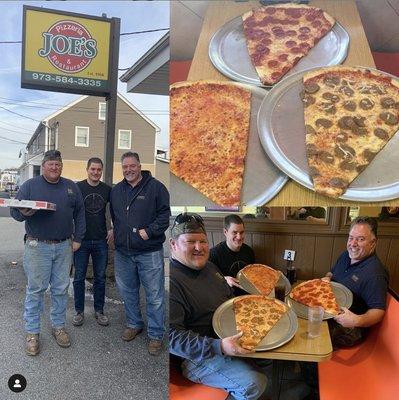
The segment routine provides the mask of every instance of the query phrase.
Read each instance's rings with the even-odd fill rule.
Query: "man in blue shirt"
[[[350,309],[344,308],[342,313],[335,317],[335,322],[330,323],[330,330],[334,347],[351,347],[364,339],[368,327],[375,325],[383,319],[385,312],[389,277],[387,271],[375,253],[377,238],[377,220],[369,217],[358,217],[351,223],[347,245],[347,250],[338,259],[331,271],[323,279],[339,282],[351,290],[353,294],[353,303]]]
[[[26,354],[35,355],[39,353],[40,316],[44,305],[44,293],[50,285],[51,303],[51,310],[50,317],[53,329],[52,333],[60,347],[70,347],[70,338],[65,330],[66,310],[68,295],[69,277],[73,252],[79,249],[85,232],[85,213],[81,192],[73,181],[61,177],[62,167],[61,152],[54,150],[45,152],[42,164],[42,175],[28,180],[21,187],[16,197],[19,200],[38,200],[50,202],[56,205],[56,211],[19,208],[11,208],[11,216],[18,221],[25,221],[26,234],[25,239],[24,268],[27,278],[27,283],[24,315],[26,335]]]
[[[144,324],[140,309],[140,285],[142,285],[146,296],[146,307],[148,326],[148,350],[151,355],[158,355],[161,351],[162,340],[165,332],[165,290],[163,248],[163,244],[166,238],[165,232],[169,225],[170,210],[169,201],[169,193],[163,184],[151,176],[150,172],[141,170],[139,155],[133,152],[127,152],[122,155],[121,160],[124,179],[111,190],[110,209],[114,227],[115,259],[115,275],[118,288],[124,301],[126,317],[126,327],[121,338],[126,341],[131,341],[143,330]]]

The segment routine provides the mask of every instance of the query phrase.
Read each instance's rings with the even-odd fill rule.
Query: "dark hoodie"
[[[115,248],[120,251],[128,255],[140,254],[160,250],[166,238],[164,233],[168,227],[170,214],[169,194],[165,186],[160,182],[151,176],[150,171],[142,171],[142,179],[134,188],[124,179],[120,182],[112,189],[110,199],[110,207],[114,228],[114,234]],[[139,234],[139,229],[145,229],[149,239],[144,241]]]

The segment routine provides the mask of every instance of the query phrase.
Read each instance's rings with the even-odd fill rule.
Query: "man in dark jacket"
[[[170,210],[169,201],[169,193],[163,184],[151,176],[150,171],[141,171],[140,159],[138,153],[128,152],[123,154],[121,160],[124,179],[111,190],[111,212],[114,228],[115,258],[115,273],[117,286],[124,301],[126,316],[126,327],[121,338],[126,341],[131,341],[143,330],[144,324],[140,309],[140,300],[139,295],[141,282],[145,291],[149,341],[148,348],[150,354],[157,355],[161,352],[161,345],[165,330],[165,301],[164,278],[163,245],[165,238],[165,232],[169,225]]]
[[[16,197],[19,200],[40,200],[56,204],[56,211],[28,209],[24,208],[11,208],[11,216],[18,221],[25,221],[26,234],[25,239],[24,268],[27,280],[24,318],[25,322],[26,338],[26,353],[33,356],[39,353],[40,316],[44,306],[44,293],[50,285],[51,309],[50,317],[54,336],[59,346],[64,347],[70,347],[69,335],[65,330],[66,310],[68,297],[69,275],[72,262],[72,254],[79,249],[85,233],[85,213],[82,195],[76,184],[68,179],[61,177],[62,167],[61,153],[55,149],[45,152],[42,164],[42,175],[28,180],[21,187]]]
[[[250,360],[238,357],[251,352],[240,346],[239,342],[242,332],[235,335],[221,339],[216,338],[212,325],[213,314],[219,306],[233,297],[233,293],[220,271],[213,263],[208,261],[209,253],[209,247],[205,229],[202,219],[199,215],[183,213],[177,216],[171,231],[170,292],[170,323],[169,346],[171,355],[180,357],[183,375],[192,381],[197,382],[210,386],[224,389],[229,392],[229,399],[244,400],[255,400],[260,398],[265,390],[267,379],[260,369]]]

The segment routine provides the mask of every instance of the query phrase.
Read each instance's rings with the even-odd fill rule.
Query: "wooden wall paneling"
[[[252,247],[254,251],[255,255],[255,258],[256,262],[260,263],[264,263],[264,261],[266,258],[266,253],[267,249],[265,245],[265,235],[260,233],[254,233],[252,236]]]
[[[379,238],[377,242],[376,251],[376,253],[383,264],[386,265],[390,247],[391,243],[391,238]]]
[[[210,241],[210,248],[214,247],[215,246],[219,243],[225,240],[225,238],[224,234],[218,231],[212,231],[211,234],[212,240],[212,245]],[[209,238],[209,230],[207,233]]]
[[[315,236],[295,235],[294,234],[292,242],[292,249],[296,251],[295,260],[293,263],[297,270],[297,275],[298,279],[310,279],[314,276],[313,272],[314,268]]]
[[[274,260],[272,265],[269,266],[280,269],[283,271],[287,270],[286,269],[286,262],[283,258],[284,250],[286,249],[297,250],[292,247],[292,235],[275,235],[274,242],[275,240],[274,255]]]
[[[314,268],[314,273],[313,277],[323,277],[329,271],[336,260],[332,260],[334,239],[333,237],[326,237],[323,236],[315,238],[315,245]]]
[[[399,239],[392,239],[391,241],[388,255],[387,260],[385,265],[389,272],[390,276],[390,286],[397,294],[399,291],[399,275],[398,271],[399,265]]]
[[[264,236],[264,243],[265,249],[263,258],[262,262],[272,267],[276,266],[275,261],[275,235],[271,234],[267,234],[265,235]]]
[[[253,247],[253,233],[251,232],[252,233],[248,232],[245,232],[245,243],[251,247]]]
[[[335,236],[334,238],[332,254],[331,263],[332,261],[331,266],[333,266],[338,258],[346,249],[347,237],[343,237],[339,236],[340,237]]]

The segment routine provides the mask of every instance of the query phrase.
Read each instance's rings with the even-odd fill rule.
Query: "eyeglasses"
[[[200,215],[196,214],[180,213],[182,214],[177,215],[174,221],[172,228],[172,230],[178,225],[185,223],[194,223],[204,226],[204,222],[202,217]]]
[[[60,157],[61,155],[60,151],[56,150],[50,150],[46,152],[45,152],[44,156],[56,157]]]

